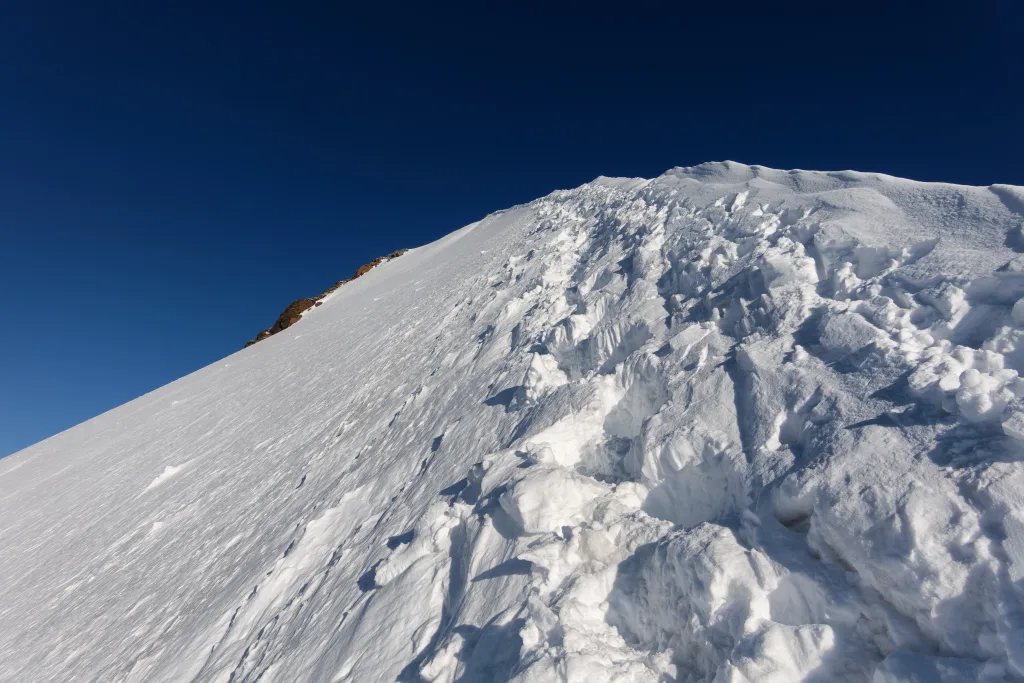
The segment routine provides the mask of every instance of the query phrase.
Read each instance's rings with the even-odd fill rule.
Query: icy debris
[[[944,320],[952,324],[960,321],[970,308],[963,290],[947,282],[943,282],[941,285],[923,290],[918,294],[918,298],[938,311]]]
[[[1014,370],[1005,370],[984,374],[976,368],[971,368],[964,371],[959,378],[960,385],[956,393],[956,402],[962,416],[968,421],[977,422],[984,420],[999,419],[1008,403],[1024,394],[1024,380],[1019,379]]]
[[[801,681],[805,675],[820,668],[822,661],[835,647],[835,633],[825,624],[794,626],[772,622],[771,594],[780,586],[780,569],[757,550],[745,550],[727,528],[706,524],[687,532],[673,534],[621,570],[611,597],[612,622],[631,640],[658,651],[672,650],[688,662],[708,681]]]
[[[525,390],[525,396],[528,401],[535,402],[548,392],[553,389],[566,384],[568,380],[565,374],[558,366],[553,356],[546,354],[534,353],[525,377],[523,381],[523,386]]]
[[[532,534],[557,531],[564,526],[572,526],[584,520],[587,507],[604,492],[604,487],[591,479],[561,468],[552,469],[541,467],[536,467],[529,470],[525,476],[514,483],[500,498],[501,505],[525,534]]]
[[[999,420],[1009,403],[1024,395],[1024,383],[1015,370],[1003,367],[1005,358],[1000,354],[986,350],[976,350],[961,346],[949,350],[949,342],[942,342],[925,353],[923,362],[913,371],[908,380],[911,391],[914,395],[937,404],[950,413],[958,413],[966,420],[972,422]]]
[[[819,342],[828,352],[837,358],[842,358],[850,356],[882,338],[877,327],[867,322],[864,317],[856,313],[844,312],[827,316]]]

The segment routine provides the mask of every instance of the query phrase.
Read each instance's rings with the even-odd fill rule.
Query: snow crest
[[[1024,681],[1024,266],[1020,188],[924,184],[871,174],[782,171],[725,163],[673,170],[654,180],[602,179],[492,216],[368,273],[310,311],[302,325],[0,463],[5,552],[0,574],[0,676],[3,680],[428,682],[505,683],[888,681]]]

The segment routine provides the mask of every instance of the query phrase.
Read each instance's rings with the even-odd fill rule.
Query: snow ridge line
[[[491,216],[413,252],[320,307],[298,330],[233,356],[10,459],[1,483],[6,511],[0,679],[136,683],[435,682],[479,683],[833,681],[1024,681],[1024,407],[1020,375],[1024,368],[1024,269],[1015,188],[965,188],[853,173],[786,172],[727,163],[674,170],[655,180],[605,179]]]

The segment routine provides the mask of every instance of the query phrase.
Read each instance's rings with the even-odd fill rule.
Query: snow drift
[[[924,184],[873,174],[782,171],[723,162],[673,170],[654,180],[604,178],[494,215],[375,269],[331,294],[297,324],[255,346],[0,462],[0,679],[7,681],[286,683],[442,682],[809,681],[1024,681],[1024,253],[1024,188]]]

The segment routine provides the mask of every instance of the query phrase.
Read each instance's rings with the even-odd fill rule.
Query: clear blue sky
[[[317,293],[376,255],[427,242],[495,210],[604,175],[657,175],[670,167],[726,159],[784,168],[853,169],[972,184],[1024,183],[1021,16],[1017,3],[707,3],[704,10],[691,3],[539,4],[502,9],[402,7],[345,9],[342,2],[140,2],[9,0],[0,5],[0,284],[6,324],[0,345],[0,455],[13,452],[236,351],[295,298]]]

